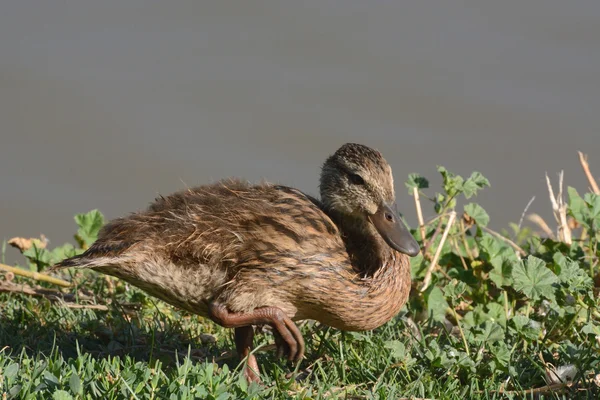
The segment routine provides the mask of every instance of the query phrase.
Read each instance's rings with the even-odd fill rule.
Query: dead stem
[[[61,299],[65,301],[73,302],[77,299],[82,300],[93,300],[92,298],[81,294],[77,295],[69,293],[63,293],[57,290],[38,287],[33,287],[26,284],[17,284],[10,281],[0,281],[0,292],[9,292],[20,293],[28,295],[45,297],[51,300]]]
[[[450,230],[455,220],[456,216],[456,211],[449,212],[449,218],[445,229],[433,259],[430,264],[427,270],[420,292],[424,292],[430,284],[432,273],[436,266],[438,261],[444,244],[448,236]]]
[[[523,221],[528,210],[535,199],[535,196],[533,196],[527,204],[522,214],[518,224],[518,225],[519,232],[522,226]]]
[[[562,170],[559,175],[559,191],[555,198],[552,185],[547,174],[546,175],[546,180],[549,193],[549,197],[553,208],[553,213],[558,225],[558,239],[570,246],[572,242],[571,231],[568,225],[566,214],[568,206],[564,203],[563,196],[563,187],[564,173]]]
[[[521,396],[529,398],[529,396],[554,395],[565,393],[571,390],[571,389],[574,384],[572,381],[567,383],[558,383],[547,385],[542,387],[520,390],[506,390],[502,389],[495,391],[485,391],[485,393],[492,393],[505,395],[510,396]],[[482,390],[478,393],[484,393]]]
[[[461,261],[464,270],[468,270],[468,267],[464,258],[460,253],[460,249],[458,243],[458,242],[454,237],[451,241],[452,244],[455,250]]]
[[[466,237],[466,232],[467,228],[466,228],[464,223],[464,219],[460,219],[461,239],[466,251],[467,255],[472,262],[475,258],[471,250]]]
[[[580,151],[578,153],[579,155],[579,159],[585,174],[589,182],[592,189],[595,194],[600,195],[600,188],[599,188],[597,183],[590,170],[586,155]]]
[[[428,251],[430,246],[434,243],[437,236],[441,230],[441,228],[443,224],[443,216],[445,215],[441,215],[440,214],[438,224],[433,234],[429,240],[425,242],[422,250],[422,254],[425,256],[426,255]],[[433,220],[429,222],[432,224]]]
[[[413,193],[414,197],[416,210],[421,236],[422,241],[424,244],[425,238],[425,228],[423,216],[421,206],[419,194],[419,191],[417,187],[413,187]]]
[[[482,226],[480,226],[481,229],[490,234],[501,240],[502,240],[509,244],[514,250],[518,252],[520,256],[524,257],[528,254],[523,249],[511,240],[510,239],[503,236],[499,233],[492,230],[486,227]]]
[[[71,287],[71,283],[45,274],[40,273],[6,265],[0,263],[0,270],[11,272],[17,275],[40,281],[51,283],[59,286],[66,287]]]
[[[537,214],[534,213],[527,216],[527,219],[531,222],[535,223],[548,237],[554,240],[555,236],[553,231],[550,228],[543,218]]]
[[[94,298],[80,293],[76,295],[71,293],[63,293],[59,291],[40,287],[33,287],[26,284],[18,284],[8,281],[0,281],[0,292],[11,293],[19,293],[31,296],[43,297],[61,306],[73,309],[88,309],[106,311],[109,309],[107,305],[93,304],[78,304],[74,301],[94,301]],[[140,306],[136,304],[123,303],[119,306],[129,309],[136,309]]]
[[[109,310],[108,306],[96,304],[81,304],[67,303],[61,302],[60,304],[65,307],[73,309],[87,309],[103,311],[107,311]]]

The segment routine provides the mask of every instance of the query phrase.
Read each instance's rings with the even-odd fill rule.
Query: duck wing
[[[344,245],[337,227],[324,211],[318,200],[294,188],[266,183],[255,186],[240,180],[230,179],[177,192],[165,197],[158,197],[146,210],[112,220],[101,229],[96,242],[82,254],[65,260],[57,264],[52,268],[72,267],[87,268],[114,266],[150,255],[167,259],[175,264],[188,265],[207,265],[215,267],[233,268],[258,266],[267,257],[300,257],[326,251],[337,252],[343,251]]]

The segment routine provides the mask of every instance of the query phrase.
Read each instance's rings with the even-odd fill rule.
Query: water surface
[[[476,199],[490,212],[493,226],[499,229],[518,219],[531,196],[538,196],[530,209],[550,217],[544,177],[546,171],[553,177],[564,168],[567,182],[582,191],[588,186],[577,161],[577,149],[590,153],[595,176],[600,176],[600,2],[595,0],[566,2],[545,0],[488,2],[444,0],[413,2],[377,1],[228,2],[220,1],[185,2],[127,1],[78,2],[40,0],[3,2],[0,6],[0,237],[47,235],[55,245],[70,239],[75,227],[71,215],[98,207],[109,218],[142,208],[158,194],[234,175],[253,180],[264,178],[316,193],[319,164],[343,142],[356,141],[381,149],[395,171],[400,210],[414,223],[414,206],[403,185],[408,173],[421,172],[438,184],[436,164],[465,175],[476,169],[489,178],[493,186]],[[7,262],[13,262],[18,254],[10,252]]]

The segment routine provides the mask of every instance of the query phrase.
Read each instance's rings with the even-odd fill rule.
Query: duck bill
[[[420,253],[420,248],[417,242],[412,235],[407,227],[396,214],[388,204],[382,204],[375,214],[369,216],[370,221],[375,227],[379,234],[390,247],[400,252],[413,257]]]

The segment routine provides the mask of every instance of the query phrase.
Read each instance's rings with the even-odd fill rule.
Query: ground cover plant
[[[405,184],[414,199],[419,225],[412,231],[422,246],[422,253],[412,260],[413,289],[409,303],[396,318],[372,332],[341,332],[308,320],[301,327],[307,345],[306,358],[296,368],[273,358],[271,334],[257,335],[264,386],[245,384],[233,347],[231,331],[174,308],[117,279],[89,271],[68,271],[60,278],[44,275],[44,269],[61,259],[81,252],[93,242],[105,219],[97,210],[74,217],[78,228],[74,243],[51,248],[45,239],[14,238],[7,243],[23,251],[23,264],[12,267],[0,263],[0,393],[3,399],[289,399],[348,398],[372,399],[407,398],[466,399],[527,398],[598,398],[600,381],[600,321],[599,288],[600,193],[584,157],[580,155],[591,189],[564,188],[561,174],[557,194],[548,179],[550,197],[558,228],[554,230],[536,214],[527,214],[535,227],[523,227],[524,212],[520,222],[509,225],[500,233],[489,229],[489,215],[474,199],[490,182],[478,172],[464,178],[438,166],[443,182],[436,194],[425,177],[412,173]],[[424,222],[421,209],[430,202],[436,216]]]

